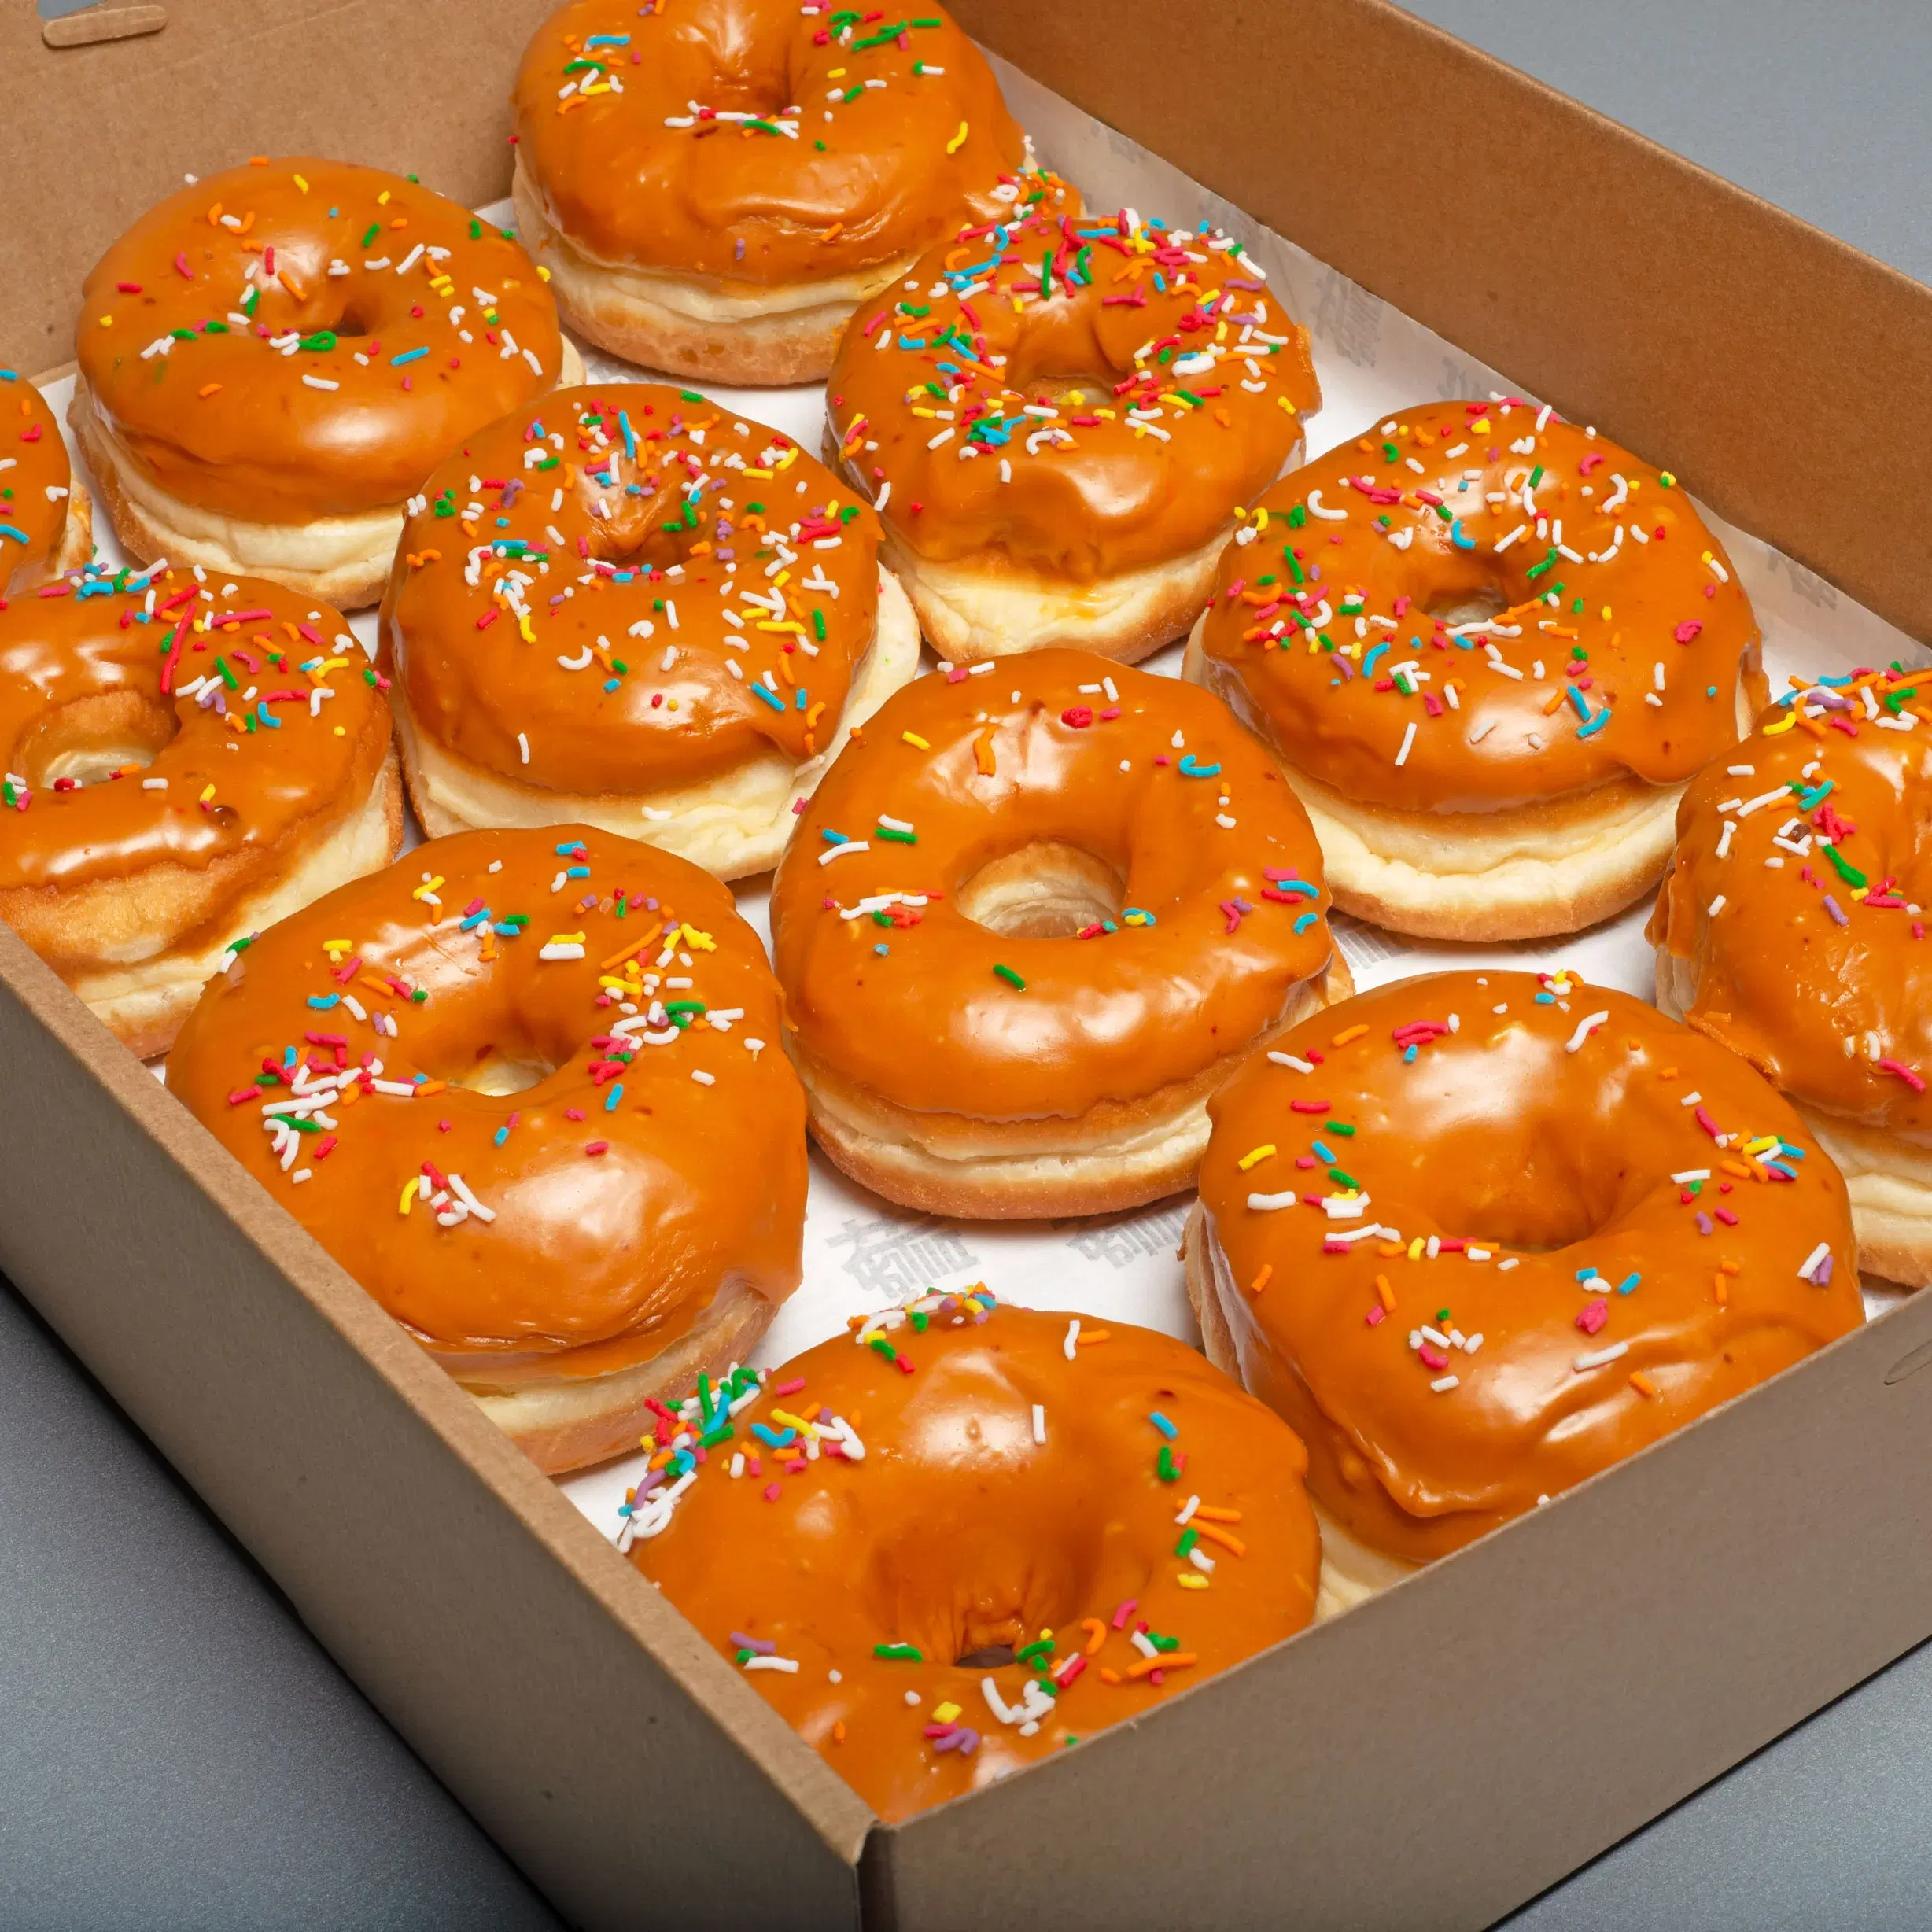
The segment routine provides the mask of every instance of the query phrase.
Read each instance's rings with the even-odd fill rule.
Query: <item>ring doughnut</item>
[[[745,1370],[659,1422],[660,1455],[674,1459],[629,1506],[631,1559],[885,1820],[897,1820],[1009,1775],[1288,1637],[1311,1620],[1322,1558],[1300,1443],[1287,1426],[1180,1342],[1152,1331],[1012,1307],[977,1289],[876,1314],[762,1377]],[[698,1440],[711,1444],[702,1467],[685,1452]]]
[[[894,696],[839,754],[798,820],[772,891],[773,957],[787,1002],[787,1043],[805,1082],[813,1134],[839,1167],[888,1199],[931,1212],[983,1219],[1100,1213],[1153,1200],[1191,1185],[1207,1135],[1206,1097],[1252,1044],[1352,988],[1327,927],[1318,851],[1304,816],[1266,752],[1208,693],[1079,652],[1052,649],[999,664],[920,678]]]
[[[1311,1491],[1323,1522],[1325,1590],[1344,1602],[1524,1513],[1777,1373],[1862,1322],[1845,1183],[1796,1113],[1741,1058],[1628,996],[1561,974],[1452,972],[1392,983],[1299,1027],[1245,1064],[1210,1103],[1214,1126],[1186,1241],[1187,1277],[1210,1357],[1283,1415],[1308,1445]]]
[[[584,827],[479,832],[434,842],[262,935],[208,990],[183,1031],[168,1071],[175,1095],[543,1469],[557,1473],[633,1447],[655,1403],[743,1359],[799,1277],[806,1177],[802,1097],[776,1042],[780,999],[761,945],[717,881],[673,856]]]
[[[831,371],[828,441],[885,519],[888,562],[904,581],[926,636],[944,658],[960,663],[1058,643],[1132,663],[1185,632],[1203,609],[1237,512],[1300,453],[1302,417],[1320,403],[1305,331],[1289,319],[1237,241],[1145,223],[1132,214],[1080,216],[1077,198],[1050,177],[1028,176],[1022,213],[973,223],[925,255],[905,282],[861,304]]]
[[[536,258],[548,267],[566,315],[585,340],[625,360],[690,378],[761,387],[822,381],[839,335],[857,304],[902,275],[917,254],[971,211],[996,212],[995,184],[1022,165],[1026,145],[979,50],[938,4],[886,31],[876,15],[765,0],[684,0],[670,10],[571,0],[537,29],[524,55],[514,98],[518,132],[513,190],[519,227]]]
[[[92,554],[92,503],[84,482],[72,473],[68,452],[53,412],[38,389],[13,371],[0,367],[0,602],[35,588],[87,563]]]
[[[94,569],[0,609],[0,914],[134,1053],[145,1059],[164,1053],[233,941],[389,862],[400,845],[403,811],[386,707],[360,647],[338,614],[273,584],[245,579],[202,583],[196,575],[153,568],[137,576]]]
[[[361,166],[297,157],[230,170],[183,189],[153,208],[110,246],[86,281],[77,331],[79,374],[68,418],[124,545],[133,556],[267,578],[344,609],[374,603],[386,578],[407,499],[471,432],[581,372],[579,358],[559,336],[554,303],[519,245],[457,205],[402,177]]]
[[[404,769],[418,816],[433,835],[477,826],[579,821],[647,840],[729,879],[776,864],[802,797],[841,730],[863,722],[917,667],[918,632],[898,584],[879,567],[877,519],[791,439],[699,398],[653,385],[608,385],[558,392],[535,420],[511,417],[485,430],[435,475],[407,526],[382,613]]]
[[[1570,933],[1620,910],[1653,887],[1668,854],[1676,803],[1694,772],[1745,729],[1761,684],[1757,622],[1724,551],[1675,481],[1598,436],[1521,401],[1419,405],[1282,479],[1222,558],[1211,603],[1190,645],[1185,674],[1208,684],[1274,746],[1317,828],[1338,908],[1396,931],[1429,938],[1494,941]]]
[[[1932,1285],[1932,949],[1924,937],[1932,883],[1921,856],[1932,809],[1932,669],[1861,670],[1849,679],[1797,680],[1731,756],[1714,761],[1693,782],[1678,811],[1676,850],[1651,920],[1659,1006],[1745,1057],[1790,1101],[1846,1178],[1862,1267],[1910,1286]]]

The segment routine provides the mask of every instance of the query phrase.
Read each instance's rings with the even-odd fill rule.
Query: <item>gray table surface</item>
[[[278,1595],[26,1307],[0,1288],[0,1928],[534,1928],[559,1922],[307,1635]],[[1926,282],[1932,282],[1931,6],[1869,0],[1797,5],[1789,0],[1628,0],[1617,7],[1565,0],[1414,0],[1413,10]],[[1923,1927],[1932,1925],[1932,1646],[1912,1654],[1524,1910],[1510,1923],[1524,1932],[1673,1927]]]

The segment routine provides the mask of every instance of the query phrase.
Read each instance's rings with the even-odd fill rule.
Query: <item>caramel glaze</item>
[[[910,255],[945,233],[970,207],[990,211],[995,181],[1020,164],[1026,144],[982,55],[940,6],[924,7],[905,32],[883,39],[854,12],[831,28],[831,12],[765,0],[687,0],[651,11],[603,0],[570,0],[537,30],[525,53],[514,95],[520,152],[558,228],[603,263],[707,277],[735,293],[863,274]],[[763,129],[717,117],[752,116]]]
[[[439,194],[382,170],[293,157],[207,177],[160,203],[110,246],[86,281],[76,335],[81,372],[101,422],[140,474],[179,500],[256,522],[288,524],[396,507],[469,434],[550,388],[559,378],[561,342],[554,303],[521,245]]]
[[[830,381],[830,441],[883,510],[890,531],[924,559],[996,562],[1080,583],[1171,562],[1211,541],[1300,449],[1302,416],[1320,404],[1305,332],[1288,317],[1237,242],[1112,215],[1081,216],[1077,197],[1049,176],[1030,175],[1017,212],[972,223],[924,256],[908,280],[861,306],[844,335]]]
[[[66,533],[71,475],[68,455],[53,411],[37,389],[12,371],[0,370],[0,598],[12,595],[43,581],[61,550]]]
[[[338,614],[276,585],[249,578],[208,580],[164,570],[131,579],[129,572],[81,573],[0,608],[0,756],[6,761],[0,822],[0,914],[60,969],[100,963],[63,952],[63,909],[72,895],[101,885],[127,886],[127,959],[151,957],[153,926],[166,909],[167,945],[203,949],[230,936],[220,928],[236,906],[268,887],[288,863],[287,841],[316,824],[349,813],[368,795],[389,747],[389,713],[361,648]],[[160,879],[186,872],[195,882],[186,896],[149,894]],[[126,761],[101,772],[101,758],[125,752]]]
[[[1604,438],[1522,404],[1430,403],[1403,412],[1294,472],[1260,499],[1256,520],[1226,552],[1201,637],[1205,678],[1299,770],[1345,797],[1404,810],[1476,813],[1567,797],[1615,783],[1679,784],[1735,738],[1739,675],[1755,669],[1760,631],[1725,551],[1675,482]],[[1483,604],[1502,606],[1485,625]]]
[[[799,763],[818,750],[842,713],[854,669],[872,643],[877,605],[878,519],[789,437],[669,387],[621,383],[565,390],[483,432],[431,477],[421,510],[407,522],[382,611],[382,632],[417,725],[450,752],[514,781],[576,792],[647,791],[705,779],[772,747]]]
[[[182,1033],[169,1064],[170,1088],[393,1317],[473,1389],[604,1373],[654,1357],[728,1284],[780,1301],[798,1284],[806,1184],[803,1096],[777,1042],[780,997],[757,937],[737,916],[728,890],[684,860],[603,832],[567,827],[467,833],[431,842],[266,932],[210,986]],[[304,1133],[286,1171],[264,1107],[289,1102],[294,1067],[306,1067],[319,1134]],[[522,1091],[489,1093],[461,1084],[507,1065],[542,1076]],[[570,935],[581,935],[583,958],[542,957]],[[455,1175],[494,1219],[466,1213]],[[376,1088],[418,1082],[414,1097]]]
[[[1055,648],[1001,661],[984,673],[929,674],[898,692],[842,752],[806,809],[776,876],[771,905],[775,960],[799,1049],[905,1108],[997,1120],[1078,1117],[1103,1101],[1131,1101],[1192,1077],[1276,1025],[1300,988],[1326,971],[1332,950],[1318,850],[1306,816],[1263,748],[1208,693],[1078,651]],[[1004,937],[965,916],[960,892],[989,863],[1043,844],[1068,845],[1100,861],[1120,883],[1111,927],[1082,937]],[[886,819],[913,828],[910,838],[881,835]]]
[[[1688,1023],[1745,1056],[1778,1088],[1825,1114],[1932,1145],[1932,1107],[1924,1083],[1932,1070],[1932,948],[1926,942],[1923,903],[1932,896],[1926,850],[1932,809],[1932,672],[1864,671],[1830,685],[1805,680],[1761,714],[1746,743],[1698,776],[1679,808],[1677,848],[1648,933],[1671,960],[1686,963],[1694,994],[1685,1012]]]
[[[1246,1385],[1284,1415],[1309,1443],[1311,1492],[1348,1532],[1389,1556],[1421,1561],[1459,1547],[1779,1372],[1863,1320],[1845,1186],[1791,1107],[1735,1055],[1626,995],[1561,975],[1455,972],[1399,981],[1329,1010],[1252,1059],[1215,1096],[1200,1196],[1226,1259],[1217,1286]]]
[[[775,1370],[717,1443],[662,1528],[649,1514],[631,1557],[710,1641],[736,1661],[772,1654],[799,1667],[748,1670],[749,1679],[883,1817],[895,1820],[984,1785],[1152,1705],[1304,1627],[1314,1613],[1320,1543],[1303,1483],[1307,1458],[1292,1431],[1183,1344],[1149,1330],[1000,1305],[981,1289],[876,1315]],[[818,1431],[807,1460],[769,1446],[800,1422]],[[1038,1727],[1023,1735],[1029,1685]],[[839,1453],[855,1437],[863,1458]]]

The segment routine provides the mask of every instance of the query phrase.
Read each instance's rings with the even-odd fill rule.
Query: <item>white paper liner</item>
[[[1124,1215],[1060,1222],[950,1222],[895,1208],[850,1181],[813,1149],[805,1233],[803,1284],[778,1312],[753,1362],[769,1367],[844,1329],[847,1317],[983,1280],[1002,1299],[1145,1325],[1199,1343],[1177,1251],[1191,1195]],[[1292,317],[1311,328],[1323,404],[1308,424],[1308,454],[1317,456],[1417,401],[1518,394],[1540,400],[1141,148],[990,53],[1008,103],[1046,163],[1080,187],[1090,208],[1130,207],[1176,225],[1209,222],[1242,238]],[[1698,505],[1726,546],[1763,628],[1764,665],[1776,689],[1789,673],[1844,673],[1861,665],[1929,661],[1912,639],[1772,547]],[[1620,916],[1572,937],[1494,948],[1410,941],[1337,914],[1331,924],[1360,989],[1449,966],[1549,970],[1560,961],[1589,981],[1652,998],[1654,954],[1643,937],[1649,899]],[[825,415],[821,389],[739,389],[685,383],[817,452]],[[562,1480],[559,1487],[599,1528],[614,1539],[621,1525],[617,1508],[646,1465],[640,1454]],[[766,883],[757,879],[735,887],[739,911],[769,943]],[[592,381],[663,380],[592,350],[584,352]],[[1892,1306],[1904,1291],[1867,1282],[1867,1314]],[[1177,643],[1145,662],[1145,670],[1178,676],[1182,651]],[[101,555],[123,561],[104,511],[95,519]],[[64,422],[72,378],[48,385],[46,396]],[[352,618],[353,631],[374,653],[375,612]],[[486,219],[514,226],[507,201],[479,211]],[[405,846],[422,838],[411,818]],[[1668,450],[1641,453],[1668,463]]]

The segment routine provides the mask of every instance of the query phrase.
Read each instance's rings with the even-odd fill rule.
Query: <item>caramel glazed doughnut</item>
[[[1144,1329],[1001,1304],[980,1286],[875,1314],[768,1374],[743,1370],[659,1418],[651,1474],[629,1499],[619,1547],[885,1820],[897,1820],[990,1783],[1152,1706],[1306,1627],[1313,1612],[1322,1555],[1303,1480],[1307,1456],[1292,1431],[1178,1340]]]
[[[264,934],[212,982],[183,1031],[168,1071],[175,1095],[543,1469],[559,1473],[634,1446],[655,1403],[741,1360],[798,1278],[806,1177],[802,1094],[776,1041],[780,999],[761,945],[717,881],[675,857],[584,827],[481,832],[437,841]]]
[[[1188,1281],[1210,1356],[1285,1417],[1308,1445],[1311,1489],[1323,1525],[1325,1603],[1344,1604],[1554,1497],[1860,1325],[1863,1311],[1845,1182],[1794,1110],[1741,1058],[1634,999],[1565,975],[1454,972],[1395,982],[1307,1022],[1248,1061],[1210,1103],[1214,1128],[1185,1242]]]
[[[1926,827],[1932,822],[1932,670],[1894,666],[1832,678],[1796,680],[1734,754],[1709,765],[1694,782],[1678,810],[1678,846],[1651,920],[1659,1005],[1744,1056],[1789,1098],[1847,1178],[1861,1267],[1914,1287],[1932,1285],[1932,1112],[1926,1088],[1932,1060],[1932,969],[1926,941]]]
[[[0,367],[0,603],[81,567],[92,555],[92,503],[85,484],[71,473],[68,455],[52,411],[38,389],[15,371]]]
[[[728,879],[767,870],[777,861],[800,802],[841,730],[860,724],[917,668],[919,636],[902,592],[876,561],[880,534],[874,514],[787,437],[684,393],[643,385],[607,385],[557,393],[535,420],[510,417],[474,439],[413,503],[382,614],[382,633],[397,670],[393,695],[407,781],[418,817],[433,835],[477,825],[578,821],[643,838]]]
[[[935,1213],[986,1219],[1098,1213],[1152,1201],[1191,1185],[1207,1135],[1206,1097],[1250,1046],[1352,988],[1329,931],[1318,850],[1306,818],[1265,750],[1208,694],[1080,652],[1054,650],[915,680],[842,752],[808,806],[776,876],[770,907],[774,959],[787,1001],[786,1043],[804,1079],[813,1134],[840,1167],[890,1200]]]
[[[560,337],[552,300],[516,241],[413,181],[370,168],[299,157],[229,170],[183,189],[152,209],[109,249],[87,279],[76,336],[80,369],[68,419],[126,549],[134,556],[264,577],[344,609],[373,603],[381,594],[402,522],[404,502],[471,432],[583,371],[576,350]]]
[[[691,0],[640,9],[611,0],[572,0],[536,31],[525,53],[514,94],[518,131],[513,194],[520,232],[551,273],[566,316],[587,341],[624,359],[698,380],[779,387],[823,379],[854,307],[905,274],[917,254],[972,212],[997,213],[1027,146],[979,50],[936,3],[893,23],[807,0]]]
[[[971,225],[922,258],[905,283],[863,304],[843,339],[831,378],[828,442],[885,518],[888,562],[905,582],[926,636],[944,658],[960,662],[1060,643],[1133,663],[1188,631],[1210,593],[1219,555],[1243,506],[1300,455],[1302,416],[1320,404],[1306,334],[1266,292],[1262,270],[1226,234],[1173,230],[1131,213],[1081,217],[1078,197],[1050,176],[1030,175],[1016,214]]]
[[[363,651],[339,614],[271,584],[151,567],[138,574],[90,566],[0,610],[0,914],[59,974],[124,1044],[143,1058],[164,1053],[231,942],[388,863],[400,847],[403,814],[386,705]]]
[[[1337,907],[1393,930],[1427,938],[1494,941],[1567,934],[1617,912],[1653,886],[1668,855],[1676,804],[1696,770],[1739,736],[1763,693],[1757,623],[1723,549],[1674,480],[1598,436],[1520,401],[1424,404],[1303,467],[1269,492],[1222,559],[1211,606],[1190,643],[1185,674],[1212,688],[1276,748],[1316,828]]]

